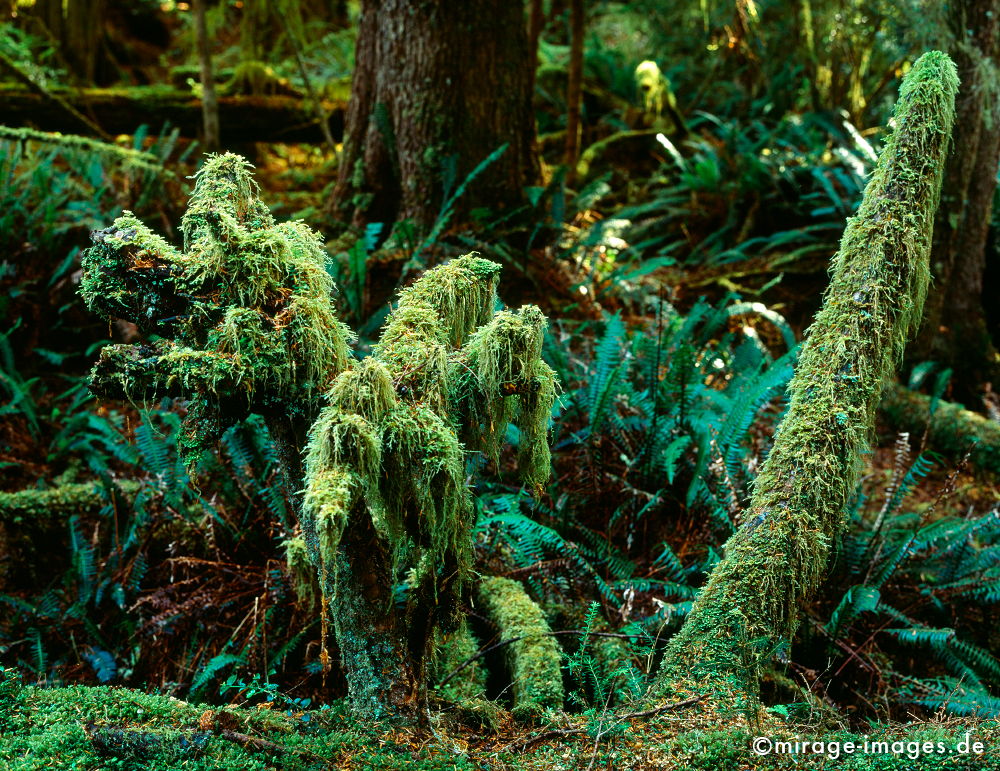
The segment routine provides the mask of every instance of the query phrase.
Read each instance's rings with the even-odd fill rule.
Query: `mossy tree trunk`
[[[808,601],[824,573],[832,544],[843,525],[844,505],[856,486],[862,458],[868,444],[883,383],[902,354],[905,342],[919,321],[929,278],[928,264],[933,220],[953,117],[957,80],[953,63],[943,54],[933,51],[920,58],[904,81],[895,112],[896,128],[884,148],[857,215],[848,222],[823,305],[809,331],[790,388],[790,406],[756,482],[746,522],[726,543],[725,555],[702,590],[683,628],[671,641],[658,677],[661,689],[680,682],[708,682],[754,691],[757,665],[780,641],[792,638],[803,602]]]
[[[926,320],[910,357],[913,361],[932,360],[953,369],[954,398],[971,409],[982,409],[981,386],[988,381],[1000,388],[1000,365],[984,312],[984,274],[986,270],[988,228],[991,222],[1000,151],[1000,0],[958,0],[948,4],[951,49],[963,88],[957,100],[953,149],[947,161],[940,206],[935,222],[931,267],[935,282],[928,298]]]
[[[452,0],[430,3],[413,0],[365,0],[360,17],[351,97],[346,121],[344,151],[332,204],[335,211],[357,223],[411,221],[425,226],[439,215],[446,186],[453,190],[486,158],[505,144],[506,150],[476,177],[457,205],[461,212],[480,207],[507,211],[523,202],[524,188],[537,182],[539,174],[531,99],[534,61],[529,42],[523,2],[506,0]]]

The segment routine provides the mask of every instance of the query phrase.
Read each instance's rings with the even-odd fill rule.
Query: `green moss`
[[[731,678],[754,690],[756,662],[780,639],[792,637],[801,607],[822,579],[833,539],[842,528],[844,504],[856,485],[863,454],[867,449],[883,382],[903,353],[904,342],[918,323],[927,286],[930,238],[953,117],[957,80],[953,63],[943,54],[933,51],[921,57],[904,80],[895,113],[896,128],[886,143],[857,215],[848,222],[822,307],[809,331],[790,388],[790,406],[755,483],[745,525],[726,543],[725,556],[700,594],[683,629],[671,640],[660,675],[661,686],[677,679],[716,677]]]
[[[386,682],[389,673],[421,672],[434,628],[454,626],[472,565],[472,513],[466,481],[466,450],[459,437],[474,435],[468,416],[481,428],[481,415],[499,415],[502,420],[488,420],[494,459],[509,418],[521,429],[522,471],[535,487],[548,476],[547,428],[555,392],[554,372],[539,359],[545,318],[534,306],[493,316],[500,265],[471,255],[434,268],[402,292],[370,357],[358,363],[349,353],[350,332],[335,316],[331,302],[332,286],[321,241],[303,222],[276,223],[259,197],[251,166],[237,155],[210,156],[199,174],[182,225],[183,251],[175,250],[128,214],[99,236],[86,258],[83,295],[92,309],[107,316],[127,318],[158,338],[138,346],[106,346],[91,376],[92,389],[106,396],[138,400],[181,395],[190,399],[179,442],[184,457],[194,459],[229,425],[257,412],[267,420],[294,496],[301,501],[302,542],[289,542],[289,563],[298,571],[306,554],[320,574],[324,628],[328,606],[332,609],[354,703],[362,714],[380,715],[414,702],[415,689]],[[348,522],[366,545],[363,553],[344,547]],[[469,381],[470,364],[485,367],[484,380]],[[516,396],[504,395],[502,385],[517,385]],[[463,396],[458,394],[456,374],[463,376]],[[393,608],[405,596],[403,614]]]
[[[399,405],[387,414],[383,426],[383,475],[381,481],[382,518],[388,525],[387,532],[406,531],[406,538],[395,539],[396,565],[407,570],[419,567],[422,562],[432,568],[428,575],[431,593],[436,596],[439,581],[447,579],[457,590],[469,576],[472,561],[471,514],[472,510],[465,481],[464,454],[451,425],[430,409],[419,406]],[[408,565],[403,562],[404,554],[410,557]]]
[[[95,246],[85,253],[81,294],[94,312],[135,322],[143,332],[160,335],[162,340],[139,349],[118,346],[106,348],[91,380],[96,390],[107,395],[147,400],[181,392],[199,402],[203,416],[214,410],[221,428],[255,410],[307,411],[349,361],[351,333],[335,316],[331,302],[332,280],[325,268],[326,255],[316,234],[302,222],[276,223],[259,197],[251,166],[238,155],[210,156],[198,175],[181,228],[184,238],[183,252],[178,252],[127,212],[112,227],[95,235]]]
[[[375,422],[387,413],[397,402],[396,395],[390,375],[384,364],[374,357],[369,357],[354,367],[345,371],[333,382],[328,397],[331,406],[344,412],[357,414],[370,422]]]
[[[561,653],[542,612],[517,581],[500,577],[486,577],[479,584],[477,606],[497,627],[501,640],[516,640],[504,647],[513,681],[514,714],[525,718],[535,716],[547,709],[561,708],[563,701],[563,690],[561,668]]]
[[[496,291],[500,270],[499,264],[472,255],[468,255],[439,266],[427,272],[410,287],[400,293],[400,307],[411,305],[428,305],[446,325],[446,342],[454,348],[461,347],[474,329],[490,320],[496,301]]]
[[[516,311],[501,311],[487,324],[475,331],[453,364],[456,383],[453,396],[456,412],[464,415],[468,423],[465,439],[472,449],[480,450],[497,465],[507,424],[512,421],[521,433],[519,464],[522,477],[535,489],[547,480],[550,472],[550,458],[547,438],[552,408],[556,397],[556,380],[554,371],[540,358],[546,319],[536,306],[526,306]]]
[[[305,540],[301,535],[296,535],[285,540],[284,545],[287,571],[299,602],[308,609],[315,609],[319,595],[316,571],[309,557],[308,550]]]
[[[438,633],[435,637],[430,672],[432,682],[439,682],[448,677],[456,670],[479,653],[479,645],[467,622],[463,621],[449,633]],[[466,666],[446,684],[436,690],[442,698],[457,704],[484,697],[487,684],[487,671],[481,659]]]

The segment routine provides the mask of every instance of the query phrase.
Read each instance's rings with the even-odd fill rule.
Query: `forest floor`
[[[456,716],[438,712],[424,727],[409,728],[352,720],[341,701],[321,710],[283,710],[267,707],[211,707],[122,688],[102,687],[39,688],[22,686],[9,679],[0,682],[0,763],[9,771],[44,769],[248,769],[341,769],[349,771],[373,769],[539,771],[587,769],[645,770],[810,768],[865,769],[1000,769],[1000,724],[996,722],[940,718],[912,724],[878,724],[865,734],[847,730],[832,713],[815,712],[803,721],[793,721],[772,710],[724,709],[710,699],[685,699],[679,708],[640,714],[548,715],[533,725],[515,723],[504,711],[491,715],[494,725],[488,730],[470,728]]]

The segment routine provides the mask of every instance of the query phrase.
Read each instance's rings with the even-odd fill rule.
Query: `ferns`
[[[894,684],[894,697],[905,702],[964,715],[997,717],[999,703],[992,690],[1000,687],[1000,663],[990,651],[968,638],[975,632],[966,619],[988,612],[989,607],[1000,602],[1000,510],[978,517],[937,514],[937,507],[953,487],[952,477],[945,481],[943,491],[918,514],[906,507],[910,496],[934,466],[925,454],[911,460],[908,436],[902,435],[896,443],[895,459],[879,508],[865,512],[866,499],[859,494],[851,511],[851,529],[840,544],[835,584],[856,582],[840,598],[823,628],[830,639],[849,646],[856,627],[873,628],[866,645],[879,644],[889,652],[894,647],[913,648],[929,655],[917,676],[907,673],[906,656],[892,655],[885,677]],[[947,673],[946,677],[926,677],[928,660]],[[941,625],[941,621],[950,617],[961,629]]]

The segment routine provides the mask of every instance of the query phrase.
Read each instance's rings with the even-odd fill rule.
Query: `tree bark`
[[[988,330],[984,309],[984,274],[986,269],[987,239],[1000,160],[1000,77],[997,73],[1000,66],[1000,0],[959,0],[949,5],[949,23],[952,30],[951,48],[961,83],[961,92],[957,101],[953,149],[948,158],[940,208],[936,216],[931,268],[936,282],[928,299],[926,320],[910,357],[913,362],[932,360],[952,369],[953,398],[971,409],[982,409],[981,388],[988,381],[1000,388],[1000,369],[996,348]]]
[[[193,0],[193,9],[196,25],[196,38],[201,75],[202,95],[203,127],[203,138],[205,149],[209,152],[214,152],[218,150],[220,141],[219,126],[219,114],[205,14],[205,0]]]
[[[570,6],[570,54],[566,103],[567,116],[564,160],[571,178],[575,176],[573,171],[579,158],[581,123],[584,33],[585,29],[583,0],[572,0]]]
[[[359,23],[353,89],[346,119],[344,152],[331,207],[356,223],[410,221],[427,226],[439,215],[446,189],[453,191],[485,158],[505,144],[505,153],[478,174],[455,207],[458,213],[481,207],[507,211],[523,202],[523,188],[536,182],[539,174],[531,99],[532,62],[522,3],[503,0],[448,0],[434,4],[409,0],[366,0]]]

